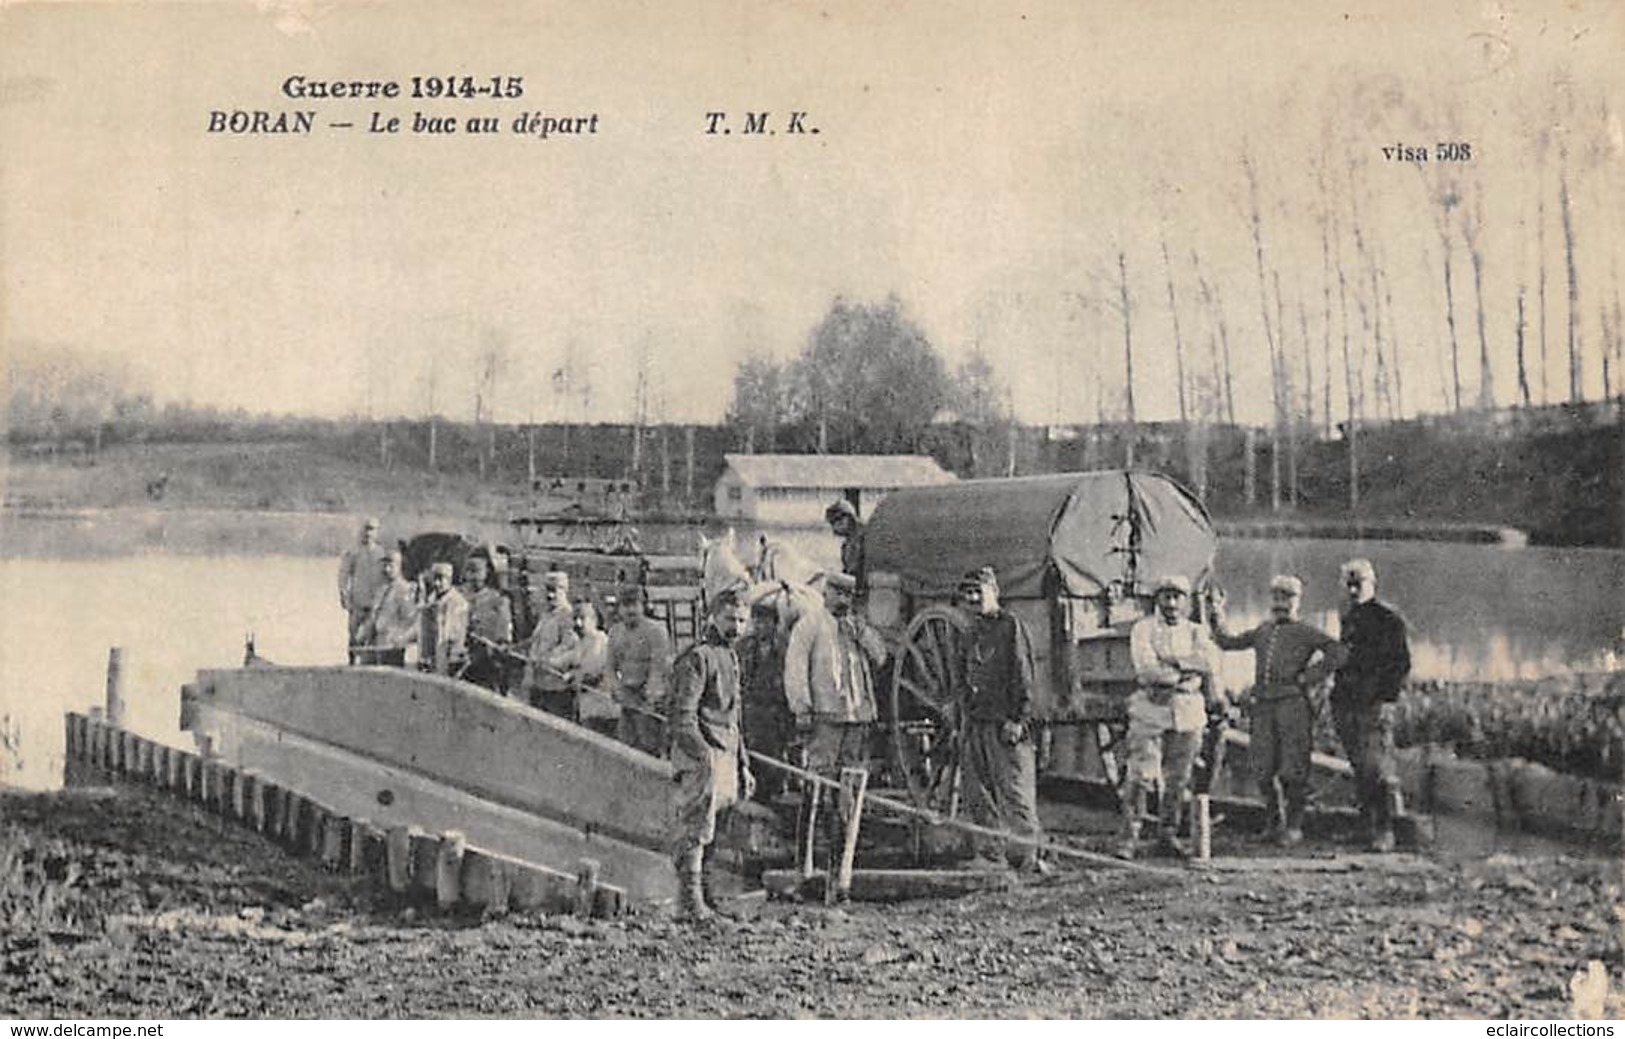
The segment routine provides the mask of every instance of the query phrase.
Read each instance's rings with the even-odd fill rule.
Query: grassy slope
[[[95,465],[12,460],[4,471],[5,504],[10,507],[57,509],[129,507],[210,508],[347,513],[441,512],[501,517],[509,507],[522,508],[527,500],[522,485],[482,486],[475,477],[398,469],[393,472],[357,464],[324,451],[318,443],[288,442],[247,444],[157,444],[123,445],[103,452]],[[146,490],[148,482],[165,473],[170,476],[161,502],[150,499]]]

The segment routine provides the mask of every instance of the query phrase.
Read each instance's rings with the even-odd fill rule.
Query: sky
[[[744,356],[794,357],[836,295],[879,302],[895,294],[952,366],[980,348],[1009,383],[1016,415],[1032,423],[1121,416],[1124,349],[1118,256],[1127,272],[1139,418],[1177,416],[1175,311],[1196,409],[1216,325],[1198,293],[1198,271],[1216,289],[1229,335],[1238,419],[1259,422],[1270,412],[1266,323],[1282,340],[1300,390],[1334,368],[1333,396],[1343,408],[1342,313],[1332,299],[1329,331],[1320,217],[1329,200],[1351,287],[1364,290],[1375,266],[1403,413],[1442,410],[1452,395],[1436,199],[1445,188],[1460,196],[1449,231],[1466,403],[1480,394],[1474,280],[1460,215],[1476,211],[1492,400],[1514,401],[1517,292],[1526,292],[1526,344],[1534,371],[1539,199],[1544,198],[1549,399],[1566,391],[1567,300],[1557,177],[1566,148],[1579,284],[1584,394],[1601,395],[1605,312],[1617,300],[1625,139],[1604,99],[1625,97],[1625,4],[1589,3],[1258,3],[510,3],[8,4],[0,12],[0,346],[9,367],[86,354],[129,367],[159,398],[271,413],[472,416],[482,355],[501,359],[489,411],[502,422],[630,418],[642,362],[656,420],[717,421]],[[399,81],[442,74],[523,78],[521,99],[288,99],[279,91],[286,77]],[[311,135],[209,134],[210,112],[316,110]],[[547,139],[511,132],[514,117],[598,115],[596,135]],[[499,134],[411,134],[417,114],[499,117]],[[1469,143],[1472,161],[1421,165],[1384,158],[1383,147]],[[1352,363],[1370,384],[1375,352],[1358,303],[1348,299]],[[1267,291],[1261,304],[1244,156],[1256,172]],[[774,136],[738,132],[745,111],[772,112]],[[407,124],[400,134],[365,133],[373,111]],[[730,112],[734,134],[705,134],[710,111]],[[792,110],[817,134],[783,133]]]

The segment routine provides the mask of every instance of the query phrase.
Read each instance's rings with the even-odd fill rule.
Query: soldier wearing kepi
[[[1025,838],[1018,846],[1017,868],[1025,872],[1047,873],[1036,846],[1042,835],[1037,810],[1035,744],[1033,728],[1033,655],[1029,634],[1020,619],[1000,606],[998,577],[992,567],[984,566],[963,576],[958,587],[961,605],[973,614],[972,628],[966,636],[957,697],[965,719],[963,772],[966,809],[972,821],[984,827],[1012,831]],[[1007,850],[1001,839],[978,835],[975,840],[974,866],[1004,868]]]
[[[466,641],[469,613],[467,601],[453,585],[454,568],[447,562],[437,562],[431,566],[431,582],[428,601],[421,606],[421,626],[419,638],[419,669],[441,675],[457,676],[466,661]]]
[[[634,585],[622,589],[616,605],[616,623],[609,633],[608,673],[613,682],[613,694],[620,709],[616,735],[620,741],[656,757],[663,756],[667,748],[666,724],[664,720],[672,664],[670,638],[664,626],[646,614],[644,588]]]
[[[489,558],[482,552],[470,556],[465,566],[464,594],[469,603],[469,663],[463,677],[467,680],[499,692],[505,692],[503,657],[513,639],[512,611],[507,596],[492,584],[493,576]]]
[[[840,557],[842,572],[858,581],[861,588],[865,579],[864,570],[864,528],[856,509],[848,499],[841,498],[831,504],[825,511],[825,518],[833,533],[841,539]]]
[[[1399,811],[1399,790],[1393,751],[1393,708],[1411,664],[1405,621],[1393,608],[1376,599],[1376,571],[1367,559],[1353,559],[1342,567],[1346,601],[1340,616],[1341,640],[1347,651],[1347,659],[1337,671],[1330,700],[1337,733],[1355,773],[1356,793],[1364,824],[1369,828],[1371,850],[1387,853],[1395,846],[1394,823]]]
[[[825,609],[810,608],[795,622],[784,657],[784,697],[803,741],[807,769],[832,780],[839,780],[843,768],[870,768],[870,732],[878,714],[871,668],[884,662],[888,650],[882,637],[852,610],[857,581],[847,574],[829,574],[825,580]],[[810,837],[809,821],[817,817],[822,788],[810,783],[804,794],[800,831]],[[836,836],[836,812],[824,816],[832,847]]]
[[[553,655],[574,645],[577,640],[569,597],[569,576],[562,571],[549,571],[544,576],[541,589],[541,603],[532,603],[540,609],[526,649],[527,665],[525,682],[531,706],[574,720],[573,699],[566,676],[548,663]]]
[[[1187,578],[1175,574],[1155,581],[1155,612],[1135,623],[1130,634],[1130,652],[1139,685],[1128,701],[1127,776],[1122,796],[1124,830],[1119,856],[1132,859],[1137,852],[1141,824],[1150,791],[1159,786],[1159,847],[1163,852],[1184,858],[1187,853],[1177,836],[1180,816],[1207,717],[1207,699],[1223,708],[1213,682],[1218,653],[1205,627],[1193,623],[1186,614],[1191,588]]]
[[[1214,640],[1224,650],[1253,650],[1255,657],[1255,678],[1251,701],[1250,756],[1254,778],[1265,800],[1269,837],[1288,847],[1301,843],[1304,803],[1309,781],[1313,714],[1310,691],[1321,684],[1346,658],[1347,650],[1340,642],[1298,618],[1303,586],[1299,578],[1280,574],[1270,580],[1271,618],[1240,635],[1231,635],[1224,626],[1224,599],[1214,596]]]
[[[674,774],[673,824],[672,845],[679,881],[679,913],[686,918],[700,921],[714,915],[708,888],[709,852],[715,836],[718,814],[754,794],[754,782],[743,737],[740,667],[733,647],[749,622],[746,608],[733,596],[726,593],[714,597],[704,635],[675,662],[671,702],[671,762]]]
[[[385,557],[380,569],[385,583],[375,599],[359,634],[360,642],[367,647],[365,663],[404,667],[406,648],[417,641],[419,634],[419,611],[414,585],[402,576],[402,553],[392,550]]]
[[[359,532],[357,544],[346,550],[341,558],[338,574],[338,587],[340,604],[347,614],[347,644],[351,647],[362,646],[361,629],[384,584],[382,573],[382,563],[388,552],[378,541],[379,520],[370,516],[364,522]],[[352,652],[352,663],[356,655]]]

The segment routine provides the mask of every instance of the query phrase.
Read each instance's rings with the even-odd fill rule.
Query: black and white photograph
[[[209,1021],[1092,1020],[1473,1020],[1501,1035],[1606,1036],[1625,1013],[1625,4],[1584,0],[1286,2],[861,0],[23,1],[0,6],[0,1019],[22,1024]]]

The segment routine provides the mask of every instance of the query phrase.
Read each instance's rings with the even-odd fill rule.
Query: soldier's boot
[[[1300,782],[1283,780],[1281,784],[1283,802],[1279,843],[1285,847],[1295,847],[1303,842],[1303,819],[1305,804],[1305,792]]]
[[[702,853],[700,871],[700,888],[702,899],[713,914],[729,919],[740,919],[739,913],[734,906],[716,897],[713,880],[715,870],[714,861],[714,844],[705,846]]]
[[[1285,807],[1281,789],[1273,778],[1261,786],[1261,792],[1264,798],[1264,821],[1263,840],[1272,843],[1279,843],[1286,828]]]
[[[1188,846],[1179,838],[1179,824],[1183,808],[1183,791],[1178,789],[1165,788],[1159,800],[1158,848],[1161,853],[1176,858],[1189,858]]]
[[[1137,855],[1141,832],[1142,820],[1146,810],[1147,800],[1147,791],[1131,778],[1123,792],[1122,797],[1123,828],[1115,852],[1118,857],[1127,860],[1133,860]]]
[[[1384,783],[1375,807],[1375,824],[1370,845],[1371,851],[1379,853],[1389,853],[1395,849],[1396,841],[1394,826],[1396,818],[1403,812],[1400,790],[1390,784]]]
[[[679,884],[678,919],[694,922],[703,922],[714,918],[714,912],[708,902],[704,891],[703,860],[704,853],[701,847],[696,846],[681,853],[676,860]]]

